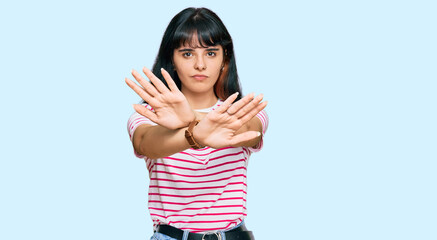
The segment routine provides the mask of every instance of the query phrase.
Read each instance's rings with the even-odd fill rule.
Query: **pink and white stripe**
[[[148,207],[154,225],[163,224],[168,224],[178,228],[195,232],[204,232],[228,229],[238,225],[247,215],[246,203],[247,191],[247,168],[248,160],[252,152],[257,152],[263,147],[262,141],[254,148],[230,148],[215,149],[207,147],[199,150],[189,149],[165,158],[152,159],[136,154],[136,156],[145,159],[150,178]],[[157,125],[138,113],[133,113],[128,122],[128,131],[131,139],[136,128],[142,124]],[[257,116],[263,125],[263,134],[265,134],[268,124],[268,116],[263,110]],[[149,105],[144,105],[150,109]]]

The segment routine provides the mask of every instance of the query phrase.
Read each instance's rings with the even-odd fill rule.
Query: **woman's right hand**
[[[131,80],[127,78],[125,80],[128,86],[132,89],[146,102],[153,108],[153,112],[140,104],[135,104],[134,109],[140,114],[148,118],[158,124],[169,129],[176,129],[188,126],[190,122],[195,120],[195,114],[184,95],[180,91],[167,71],[163,69],[160,70],[169,87],[168,89],[161,80],[154,75],[150,70],[145,67],[144,66],[143,71],[150,80],[151,83],[143,78],[139,73],[132,69],[132,75],[142,87],[139,86]]]

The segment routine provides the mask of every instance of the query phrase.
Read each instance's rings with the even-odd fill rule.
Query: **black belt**
[[[212,232],[201,234],[203,233],[195,233],[189,232],[188,236],[188,240],[221,240],[220,234],[225,234],[226,240],[254,240],[254,237],[251,231],[247,231],[247,230],[244,224],[243,224],[238,227],[222,233],[216,232]],[[156,231],[163,234],[176,239],[182,240],[183,238],[184,231],[180,229],[173,227],[169,225],[159,225]]]

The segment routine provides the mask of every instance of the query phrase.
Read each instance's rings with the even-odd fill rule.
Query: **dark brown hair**
[[[201,46],[190,46],[193,47],[205,47],[221,45],[224,52],[224,67],[214,87],[214,92],[218,98],[224,100],[231,95],[236,92],[240,93],[237,101],[242,95],[240,83],[238,77],[232,39],[224,24],[216,14],[207,8],[186,8],[177,14],[170,22],[163,36],[159,51],[152,69],[152,72],[165,83],[164,79],[159,69],[163,68],[167,70],[179,88],[181,90],[181,82],[176,72],[173,67],[173,54],[174,50],[186,44],[191,44],[196,41],[193,41],[193,36],[197,36],[197,41]]]

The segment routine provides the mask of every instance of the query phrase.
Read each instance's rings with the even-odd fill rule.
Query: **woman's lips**
[[[197,80],[203,80],[207,78],[207,76],[205,75],[193,75],[192,77]]]

